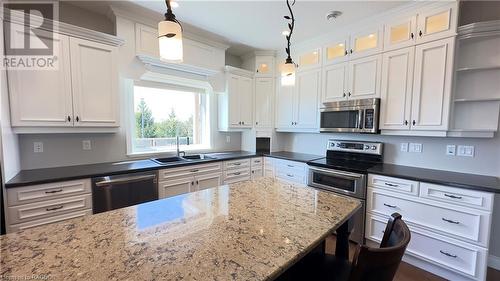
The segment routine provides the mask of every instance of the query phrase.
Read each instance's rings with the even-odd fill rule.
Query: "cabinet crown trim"
[[[148,70],[154,71],[154,69],[167,70],[173,70],[202,76],[207,77],[216,75],[219,71],[202,67],[185,64],[179,64],[166,62],[161,60],[161,59],[146,55],[137,55],[138,60],[143,63]]]
[[[46,31],[53,32],[70,36],[80,38],[97,42],[113,46],[120,46],[124,44],[125,40],[116,36],[109,34],[77,26],[62,22],[46,19],[44,19],[41,17],[30,15],[31,19],[30,22],[30,26],[39,27],[43,29],[42,22],[48,22],[53,23],[54,30],[45,29]],[[11,11],[6,14],[5,20],[11,22],[23,25],[25,23],[24,19],[25,13],[16,11],[5,9]]]
[[[226,65],[224,68],[225,72],[237,75],[244,76],[249,78],[253,78],[254,74],[252,71],[250,71],[243,69]]]

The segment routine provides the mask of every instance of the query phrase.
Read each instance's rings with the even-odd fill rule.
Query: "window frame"
[[[193,89],[200,93],[200,95],[205,95],[204,107],[205,113],[204,112],[205,120],[204,122],[205,126],[202,136],[203,134],[204,143],[195,145],[181,145],[179,149],[186,152],[209,152],[213,147],[213,141],[211,115],[211,97],[213,93],[210,85],[208,84],[192,83],[192,85],[188,82],[179,84],[171,83],[170,80],[167,84],[163,81],[151,81],[141,80],[125,79],[124,84],[126,99],[126,110],[125,114],[126,118],[126,153],[127,157],[134,157],[162,155],[176,154],[176,148],[158,151],[134,151],[133,143],[133,139],[135,136],[135,121],[134,86],[157,88],[168,90],[182,90]]]

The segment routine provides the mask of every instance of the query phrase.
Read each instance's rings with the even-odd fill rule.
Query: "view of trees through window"
[[[133,142],[133,146],[134,152],[163,151],[175,149],[176,141],[178,135],[181,145],[194,145],[202,143],[203,138],[201,125],[203,122],[201,95],[196,93],[164,89],[136,86],[134,88],[134,104],[135,124]]]

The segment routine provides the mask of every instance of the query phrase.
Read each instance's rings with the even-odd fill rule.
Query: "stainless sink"
[[[160,158],[151,158],[151,160],[162,165],[166,165],[185,162],[192,162],[211,159],[216,159],[216,158],[208,156],[204,154],[195,154],[191,155],[187,155],[180,157],[176,156]]]

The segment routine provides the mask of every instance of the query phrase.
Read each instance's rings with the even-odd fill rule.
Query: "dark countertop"
[[[243,151],[233,151],[229,152],[211,153],[206,154],[214,159],[210,159],[187,162],[174,163],[166,165],[161,165],[148,159],[106,163],[91,164],[70,166],[48,168],[28,170],[22,170],[13,178],[5,184],[5,188],[10,188],[38,184],[87,178],[120,174],[135,172],[140,172],[184,166],[201,164],[211,162],[248,158],[263,155],[251,152]],[[289,152],[273,152],[269,154],[263,154],[266,156],[283,159],[304,162],[314,159],[321,158],[321,156]]]
[[[462,173],[413,167],[390,164],[379,164],[367,170],[370,173],[390,176],[412,180],[433,183],[462,188],[496,193],[500,193],[500,179],[496,177]]]
[[[284,151],[281,151],[277,152],[272,152],[268,154],[264,154],[264,156],[281,159],[290,160],[301,162],[306,162],[314,160],[325,157],[326,156],[323,156],[308,154],[292,152]]]

